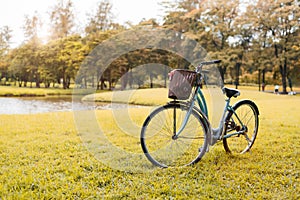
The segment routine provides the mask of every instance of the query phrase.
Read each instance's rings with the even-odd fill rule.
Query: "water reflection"
[[[72,111],[75,110],[91,110],[95,109],[100,110],[105,110],[119,108],[125,108],[129,105],[123,104],[111,104],[105,103],[83,102],[79,101],[75,102],[72,102],[72,96],[64,97],[37,97],[15,98],[8,98],[6,97],[0,98],[0,114],[30,114],[50,112]]]

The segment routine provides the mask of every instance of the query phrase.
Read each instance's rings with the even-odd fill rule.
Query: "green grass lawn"
[[[13,86],[0,86],[0,96],[3,97],[8,97],[33,96],[38,96],[57,95],[71,95],[73,91],[72,89],[66,89],[66,90],[59,88],[32,88],[26,87],[28,88]]]
[[[300,96],[289,96],[277,95],[242,89],[240,99],[250,98],[256,102],[260,110],[260,126],[257,139],[250,153],[242,155],[229,155],[225,153],[221,143],[211,148],[199,163],[193,166],[176,169],[160,169],[152,166],[143,155],[139,142],[139,128],[152,107],[131,108],[124,113],[120,110],[90,111],[66,112],[26,115],[0,115],[0,199],[7,199],[127,199],[295,199],[300,199],[299,173],[300,165],[299,159],[300,139]],[[133,96],[123,93],[113,95],[124,95],[127,99],[133,99],[132,103],[152,105],[166,102],[167,91],[155,89],[137,93]]]

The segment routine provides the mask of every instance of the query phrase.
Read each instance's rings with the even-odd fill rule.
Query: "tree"
[[[104,82],[105,78],[101,76],[103,75],[103,67],[101,61],[100,63],[101,58],[106,57],[108,58],[116,52],[115,48],[108,45],[107,47],[97,48],[99,44],[111,37],[115,35],[120,32],[117,30],[109,30],[105,31],[99,31],[89,34],[85,38],[81,39],[85,49],[86,54],[77,76],[76,83],[86,87],[87,87],[90,82],[93,88],[96,84],[98,90],[104,86]]]
[[[5,78],[5,82],[6,81],[8,77],[8,71],[9,63],[7,59],[7,55],[10,47],[11,31],[12,33],[11,29],[7,26],[3,26],[5,27],[0,28],[0,80],[3,78]],[[7,83],[3,83],[5,84]]]
[[[189,25],[186,32],[191,37],[197,40],[210,54],[214,59],[221,59],[223,62],[218,66],[221,76],[222,80],[224,80],[227,69],[231,65],[233,60],[228,52],[231,51],[230,40],[234,38],[237,33],[235,31],[235,21],[239,14],[239,0],[222,1],[224,0],[215,0],[213,1],[200,1],[198,8],[191,11],[185,15],[185,23]]]
[[[31,18],[29,15],[27,15],[25,16],[25,20],[23,28],[24,34],[27,41],[32,41],[36,43],[39,42],[38,32],[40,27],[42,26],[42,23],[36,10],[34,14]]]
[[[8,52],[10,44],[10,42],[12,35],[11,36],[12,30],[7,26],[3,26],[5,27],[0,28],[0,56],[2,56]]]
[[[41,43],[39,38],[38,35],[38,29],[41,25],[41,21],[38,16],[38,12],[34,12],[36,13],[32,17],[26,16],[25,17],[25,23],[23,27],[25,38],[26,36],[27,42],[27,55],[25,59],[27,60],[27,70],[29,71],[30,75],[29,80],[31,83],[30,87],[32,87],[32,83],[35,79],[37,89],[38,88],[40,87],[39,61],[39,58],[37,54]]]
[[[206,0],[165,0],[161,2],[160,3],[160,4],[164,9],[165,10],[167,15],[173,12],[182,11],[186,13],[187,12],[189,12],[195,9],[198,9],[200,4]]]
[[[178,5],[180,6],[178,6],[179,8],[185,10],[183,11],[189,12],[195,9],[198,9],[201,3],[205,1],[203,0],[179,0]]]
[[[271,0],[259,0],[256,5],[253,9],[253,15],[257,17],[257,28],[259,31],[259,39],[264,39],[263,48],[273,48],[272,61],[280,73],[283,90],[283,93],[287,93],[287,77],[289,73],[293,58],[292,56],[294,51],[293,46],[296,44],[294,39],[296,34],[299,29],[299,20],[300,16],[299,7],[299,2],[292,0],[279,0],[275,1]]]
[[[97,9],[94,15],[91,15],[89,18],[89,22],[86,28],[85,29],[86,33],[91,34],[89,33],[94,33],[98,31],[105,31],[111,29],[113,26],[113,19],[114,17],[112,13],[112,4],[107,0],[103,0],[99,3],[98,4]]]
[[[20,87],[24,86],[25,88],[27,85],[29,75],[30,76],[27,69],[28,69],[29,62],[28,61],[28,54],[29,56],[31,52],[28,44],[24,44],[22,45],[10,52],[10,64],[9,69],[11,72],[14,78],[18,83],[19,88]]]
[[[69,36],[72,32],[72,28],[74,27],[75,23],[74,24],[74,19],[73,4],[71,0],[58,0],[57,4],[55,5],[50,14],[50,19],[52,26],[51,33],[51,37],[52,39],[56,39],[65,37]]]
[[[174,30],[183,33],[188,31],[188,29],[189,23],[185,20],[184,16],[189,12],[193,12],[193,10],[199,8],[199,4],[204,0],[175,0],[177,1],[171,0],[165,0],[167,1],[162,1],[161,4],[166,12],[166,14],[164,18],[164,21],[163,26]]]
[[[47,57],[50,58],[47,63],[48,67],[48,71],[55,70],[55,75],[57,82],[63,84],[63,89],[68,89],[70,86],[71,80],[74,79],[84,58],[85,52],[83,45],[81,41],[81,37],[77,35],[74,35],[67,37],[50,42],[50,51]]]
[[[290,70],[287,76],[289,76],[288,77],[292,83],[295,82],[300,82],[300,78],[299,73],[300,75],[300,46],[299,42],[300,40],[300,30],[299,28],[295,34],[294,33],[293,43],[291,47],[290,56],[290,60],[291,64],[290,66]]]
[[[228,39],[232,41],[228,41],[230,46],[231,46],[231,50],[230,52],[233,56],[232,55],[230,59],[234,61],[233,68],[235,72],[235,79],[236,89],[238,86],[240,81],[239,78],[242,71],[241,67],[244,67],[244,71],[250,71],[251,73],[254,71],[253,68],[255,65],[253,66],[252,60],[249,56],[249,52],[250,52],[253,45],[254,37],[255,33],[253,28],[253,24],[252,20],[248,20],[252,18],[248,16],[247,12],[243,13],[239,12],[240,14],[235,17],[233,23],[233,36]]]

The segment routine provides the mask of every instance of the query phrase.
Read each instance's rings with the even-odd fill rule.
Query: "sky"
[[[22,27],[24,24],[25,15],[33,16],[34,14],[36,10],[44,22],[43,28],[41,32],[42,37],[45,37],[49,31],[49,27],[46,26],[49,24],[49,13],[52,7],[56,4],[57,0],[0,0],[0,28],[4,26],[10,26],[8,27],[14,31],[12,33],[13,37],[11,40],[11,46],[18,46],[24,40]],[[152,18],[161,18],[162,14],[162,10],[160,5],[157,3],[162,1],[160,0],[110,0],[113,6],[113,13],[115,16],[115,21],[121,24],[123,24],[128,21],[133,22],[131,23],[135,24],[139,23],[143,18],[147,19]],[[75,10],[77,17],[76,23],[81,25],[85,23],[87,18],[87,14],[92,12],[96,10],[96,5],[102,0],[71,0],[74,4]]]

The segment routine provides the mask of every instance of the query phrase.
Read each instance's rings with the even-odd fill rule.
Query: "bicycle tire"
[[[223,139],[223,145],[226,152],[234,154],[242,154],[249,151],[253,145],[255,140],[257,136],[259,124],[259,112],[258,108],[254,102],[249,100],[243,100],[238,102],[232,107],[235,112],[239,118],[245,126],[244,128],[246,129],[245,133],[226,138]],[[224,135],[231,133],[233,131],[238,131],[243,128],[239,121],[233,112],[234,111],[229,111],[225,119],[225,126]]]
[[[208,121],[198,109],[193,109],[185,128],[184,129],[177,139],[173,139],[172,137],[180,127],[183,120],[188,109],[187,105],[176,103],[172,103],[160,107],[153,111],[146,119],[143,125],[141,132],[140,140],[143,151],[148,160],[153,164],[162,168],[171,167],[180,167],[194,164],[200,161],[208,147],[208,139],[207,135],[208,129]]]

